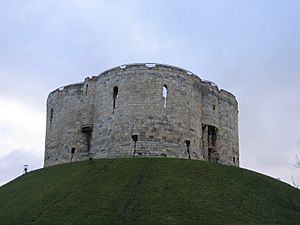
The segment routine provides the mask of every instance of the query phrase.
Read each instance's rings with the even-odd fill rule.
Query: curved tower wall
[[[161,65],[134,64],[108,70],[96,77],[88,78],[82,83],[67,86],[50,93],[47,102],[47,118],[45,166],[80,160],[91,158],[144,157],[166,157],[194,159],[216,161],[226,164],[239,165],[238,151],[237,103],[233,95],[217,88],[213,83],[204,81],[193,74],[183,69],[171,66]]]
[[[233,95],[225,90],[221,90],[219,93],[219,110],[220,132],[219,134],[220,138],[220,145],[219,149],[221,156],[222,162],[226,163],[231,162],[235,164],[235,165],[239,165],[239,151],[238,128],[238,104]]]
[[[191,115],[201,115],[200,98],[200,93],[189,87],[200,86],[199,81],[188,79],[185,71],[181,71],[177,69],[160,67],[148,68],[143,65],[140,66],[128,67],[121,70],[119,69],[111,70],[99,76],[97,83],[95,110],[95,117],[93,135],[92,141],[93,145],[92,151],[96,153],[96,157],[108,157],[133,156],[134,152],[137,156],[158,156],[179,157],[186,157],[186,145],[185,140],[193,140],[193,145],[191,146],[192,158],[202,158],[199,151],[200,117],[194,117]],[[116,101],[115,109],[113,109],[113,91],[114,87],[118,87],[118,96]],[[166,106],[164,109],[163,86],[167,87],[167,95]],[[137,135],[137,140],[134,144],[133,135]]]
[[[45,165],[50,164],[48,165],[70,162],[70,160],[79,160],[83,158],[87,158],[89,154],[86,137],[81,131],[81,127],[88,124],[93,124],[94,114],[94,109],[95,87],[96,80],[87,78],[84,83],[76,84],[63,87],[49,94],[47,101],[47,117],[45,153]],[[72,154],[72,149],[75,150],[76,154]]]

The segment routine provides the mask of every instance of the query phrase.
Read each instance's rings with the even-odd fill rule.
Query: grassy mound
[[[230,166],[226,166],[207,162],[175,159],[157,159],[146,158],[142,159],[106,159],[80,162],[50,167],[31,172],[16,179],[0,188],[0,224],[31,225],[58,225],[122,224],[135,225],[182,224],[186,225],[201,224],[225,225],[248,224],[300,224],[300,191],[272,178],[253,172]]]

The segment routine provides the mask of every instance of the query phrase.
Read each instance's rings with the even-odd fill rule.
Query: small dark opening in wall
[[[132,139],[134,142],[134,146],[133,157],[135,157],[136,153],[136,143],[138,140],[138,135],[132,135]]]
[[[187,147],[190,147],[190,140],[186,140],[185,142]]]
[[[50,110],[50,119],[49,117],[50,121],[51,122],[52,122],[54,114],[54,109],[52,107]]]
[[[191,159],[190,152],[190,142],[191,144],[190,140],[185,140],[186,145],[187,147],[188,159]]]
[[[216,107],[216,105],[213,105],[213,111],[215,111]]]
[[[138,135],[132,135],[132,138],[134,142],[137,142],[138,138]]]
[[[217,137],[217,133],[218,129],[216,127],[212,126],[208,126],[208,142],[210,146],[215,147],[216,145]]]
[[[71,150],[71,163],[73,160],[73,156],[75,152],[75,147],[72,147]]]
[[[113,91],[113,111],[116,107],[116,101],[118,97],[118,87],[116,86],[114,86]]]
[[[90,151],[90,144],[92,135],[93,127],[91,124],[87,124],[82,126],[81,127],[81,133],[85,136],[86,140],[85,141],[87,147],[87,151]]]
[[[88,90],[88,84],[86,84],[85,96],[86,94],[87,96]]]
[[[92,125],[85,125],[87,126],[83,126],[81,127],[81,131],[83,134],[90,135],[92,132]]]
[[[236,162],[235,157],[233,157],[233,162],[235,165]]]

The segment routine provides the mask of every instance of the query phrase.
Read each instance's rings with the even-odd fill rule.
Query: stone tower
[[[49,94],[47,101],[47,118],[45,152],[45,166],[47,166],[92,158],[150,157],[182,158],[213,161],[225,164],[239,166],[238,119],[238,104],[234,95],[217,87],[214,83],[202,80],[191,72],[177,67],[159,64],[131,64],[113,68],[105,71],[98,76],[88,77],[81,83],[73,84],[57,89]]]

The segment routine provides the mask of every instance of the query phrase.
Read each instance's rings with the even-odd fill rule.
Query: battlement
[[[47,101],[47,118],[45,160],[45,166],[92,158],[145,157],[167,157],[206,160],[239,166],[238,125],[238,105],[234,95],[226,91],[219,89],[217,85],[210,81],[203,80],[193,73],[182,68],[169,65],[149,63],[131,64],[118,66],[103,72],[97,76],[87,77],[83,82],[72,84],[56,89],[49,94]]]

